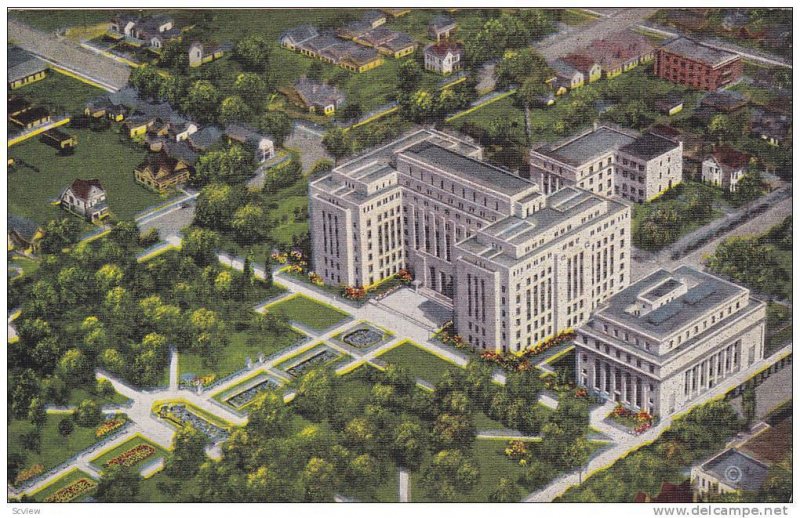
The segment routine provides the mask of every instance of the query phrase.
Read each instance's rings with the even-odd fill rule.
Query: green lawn
[[[104,469],[107,463],[119,455],[140,445],[145,444],[155,448],[156,452],[151,456],[133,465],[132,468],[141,468],[143,465],[148,464],[159,458],[168,455],[167,451],[158,445],[138,435],[119,445],[114,448],[103,453],[99,456],[92,459],[90,462],[100,469]]]
[[[136,498],[136,502],[147,503],[166,503],[195,501],[194,497],[198,494],[200,489],[198,479],[194,478],[187,480],[182,480],[171,477],[162,471],[142,481],[139,493]],[[174,492],[169,488],[176,487]]]
[[[308,220],[302,218],[298,220],[293,213],[296,208],[304,209],[308,207],[308,195],[298,195],[296,196],[288,196],[282,199],[278,203],[278,207],[271,214],[284,215],[288,218],[284,221],[279,217],[276,224],[271,231],[271,238],[283,248],[291,247],[293,242],[292,238],[296,235],[305,235],[308,231]]]
[[[561,21],[566,24],[572,26],[582,26],[594,21],[598,18],[580,9],[564,9],[561,14]]]
[[[45,79],[31,84],[14,91],[18,95],[25,97],[33,104],[46,106],[56,113],[68,113],[74,116],[83,113],[87,101],[106,93],[106,91],[83,82],[67,75],[54,71],[50,71]]]
[[[21,268],[24,275],[29,275],[34,273],[39,267],[39,261],[35,260],[25,257],[15,255],[10,259],[9,264],[9,268],[16,267]]]
[[[95,480],[91,478],[88,474],[78,469],[74,469],[57,479],[34,494],[32,496],[35,502],[43,502],[51,495],[74,482],[83,478],[90,480],[96,484]],[[79,497],[78,501],[84,500],[92,494],[95,491],[93,490]]]
[[[163,202],[165,198],[142,187],[134,181],[133,169],[141,163],[146,154],[144,149],[136,149],[127,143],[120,142],[121,137],[112,131],[94,132],[88,129],[67,128],[63,130],[78,136],[78,145],[73,156],[61,156],[51,147],[38,141],[36,137],[11,147],[8,153],[17,160],[17,166],[8,176],[8,212],[31,219],[42,224],[55,217],[61,217],[66,213],[51,203],[76,178],[87,179],[98,178],[107,192],[108,202],[111,212],[121,219],[131,219],[137,213],[153,205]]]
[[[113,10],[73,9],[61,9],[59,10],[16,10],[11,13],[12,17],[20,20],[30,25],[35,28],[48,32],[52,32],[58,29],[76,26],[87,26],[109,21],[111,17],[119,11]]]
[[[479,410],[474,410],[476,411],[473,413],[475,428],[480,431],[485,430],[489,430],[506,429],[507,427],[502,423],[493,419],[486,415],[483,411]]]
[[[81,387],[72,388],[67,401],[67,405],[75,405],[76,406],[81,402],[87,399],[95,400],[97,402],[101,405],[122,405],[128,403],[130,400],[126,397],[116,392],[109,397],[102,396],[91,390]]]
[[[199,376],[214,373],[218,379],[226,376],[244,367],[246,357],[250,357],[253,361],[257,360],[259,354],[263,353],[267,356],[275,352],[290,346],[298,341],[303,335],[291,330],[279,337],[268,333],[252,330],[231,333],[229,344],[210,365],[204,365],[203,359],[200,354],[189,352],[183,352],[179,354],[179,367],[180,375],[191,373]]]
[[[43,464],[45,471],[58,465],[96,442],[95,427],[86,428],[76,425],[73,432],[65,438],[58,431],[58,423],[63,419],[70,416],[67,414],[48,414],[47,419],[40,432],[40,451],[36,452],[28,448],[23,444],[22,435],[36,429],[29,421],[12,420],[8,426],[8,454],[20,454],[26,460],[23,464],[25,468],[38,464]]]
[[[412,342],[404,342],[404,343],[379,356],[380,360],[406,368],[413,375],[433,384],[437,383],[441,378],[442,374],[449,369],[459,369],[460,367],[448,361],[442,359],[422,349]]]
[[[298,322],[316,331],[322,331],[330,328],[344,320],[348,315],[330,306],[318,302],[302,295],[297,295],[278,303],[267,307],[268,312],[276,314],[280,313],[284,315],[288,320]]]

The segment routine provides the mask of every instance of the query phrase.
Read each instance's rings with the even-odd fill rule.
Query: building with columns
[[[630,206],[574,188],[547,198],[535,183],[482,161],[481,147],[441,132],[425,128],[339,166],[309,185],[309,205],[313,268],[326,284],[368,287],[404,269],[410,269],[424,292],[453,308],[457,331],[476,348],[519,351],[588,319],[590,311],[629,283]]]
[[[606,124],[597,126],[553,144],[544,144],[533,148],[530,153],[531,179],[538,184],[543,193],[550,194],[564,187],[573,186],[608,197],[616,196],[639,203],[651,200],[682,181],[683,146],[680,141],[651,133],[641,135],[635,131]]]
[[[682,266],[672,271],[658,270],[613,296],[583,325],[577,329],[576,348],[576,382],[602,398],[614,401],[634,410],[645,410],[654,415],[670,415],[701,402],[705,393],[730,376],[748,368],[764,356],[766,304],[751,297],[748,289],[687,266]]]

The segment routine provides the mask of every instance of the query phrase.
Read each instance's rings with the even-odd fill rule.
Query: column
[[[633,392],[632,397],[633,395],[632,400],[630,403],[632,406],[636,406],[637,399],[638,395],[638,385],[636,382],[636,378],[632,378]]]
[[[605,367],[606,363],[601,361],[600,366],[600,391],[603,392],[605,391],[605,384],[606,372]]]

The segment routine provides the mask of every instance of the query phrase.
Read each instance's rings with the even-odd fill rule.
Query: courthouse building
[[[702,400],[705,393],[727,378],[745,369],[764,357],[766,305],[750,296],[749,290],[688,266],[682,266],[673,271],[658,270],[613,296],[591,316],[588,322],[577,329],[576,348],[576,382],[603,398],[615,401],[634,410],[645,410],[654,415],[670,415]]]
[[[680,141],[651,133],[641,135],[635,131],[610,125],[596,126],[556,143],[537,146],[530,153],[531,179],[539,185],[542,192],[548,194],[568,186],[575,186],[603,196],[617,196],[639,203],[651,200],[682,181],[683,146]]]
[[[536,184],[483,161],[481,147],[434,130],[421,130],[342,165],[309,185],[313,269],[329,285],[369,286],[407,268],[434,297],[453,306],[456,328],[474,347],[498,350],[519,350],[587,320],[592,309],[629,284],[630,206],[573,187],[548,198]]]

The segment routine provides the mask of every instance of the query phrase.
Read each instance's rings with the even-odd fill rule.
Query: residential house
[[[701,90],[713,91],[722,88],[735,82],[741,77],[743,70],[743,63],[740,55],[710,47],[684,37],[678,37],[658,49],[655,70],[657,76],[675,83],[684,85]]]
[[[390,16],[394,18],[398,18],[406,15],[410,13],[412,9],[406,8],[382,8],[381,11]]]
[[[751,159],[750,155],[739,151],[729,147],[721,147],[710,154],[702,163],[702,181],[731,192],[735,192],[738,183],[746,172]]]
[[[46,108],[39,106],[34,106],[9,117],[10,121],[20,127],[27,130],[36,128],[47,124],[51,122],[52,118],[49,112]]]
[[[184,161],[191,166],[195,166],[197,162],[199,155],[190,145],[187,140],[177,141],[164,137],[148,136],[145,141],[150,151],[154,153],[163,152],[173,158]]]
[[[198,152],[204,152],[215,146],[223,138],[223,132],[215,126],[207,126],[188,136],[188,141],[191,147]]]
[[[605,77],[612,78],[637,66],[651,61],[654,57],[654,46],[643,36],[631,31],[624,31],[601,39],[595,40],[582,52],[588,55],[599,64]]]
[[[138,15],[129,13],[120,13],[111,18],[111,23],[110,28],[111,32],[123,36],[133,36],[133,29],[140,18]]]
[[[294,89],[303,104],[309,112],[314,113],[328,115],[333,115],[337,109],[344,104],[345,96],[335,86],[316,82],[306,78],[301,78],[294,84]]]
[[[774,146],[782,146],[786,144],[790,138],[792,125],[792,120],[791,116],[786,114],[759,109],[754,109],[751,114],[750,125],[750,133],[755,136],[764,140]]]
[[[555,87],[556,91],[562,86],[570,90],[578,88],[584,85],[585,79],[584,74],[562,59],[557,59],[548,63],[550,67],[556,75]]]
[[[300,45],[315,37],[319,36],[319,32],[314,26],[308,25],[302,25],[284,32],[279,39],[281,46],[290,50],[297,50]]]
[[[662,114],[671,116],[676,114],[683,110],[684,104],[682,96],[676,92],[672,92],[663,97],[659,97],[655,103],[656,110]]]
[[[370,25],[371,28],[376,28],[380,26],[385,24],[387,20],[386,14],[380,11],[376,10],[369,10],[362,15],[362,21]]]
[[[8,214],[7,219],[7,250],[10,252],[14,251],[25,254],[38,253],[41,239],[44,235],[44,231],[42,227],[32,220],[26,218]]]
[[[24,50],[15,46],[9,46],[7,52],[7,84],[9,90],[19,88],[23,86],[42,79],[47,76],[48,66],[45,62]]]
[[[163,14],[145,17],[128,14],[120,14],[111,19],[110,33],[111,37],[121,37],[131,44],[146,47],[157,50],[163,48],[166,42],[179,38],[182,30],[175,26],[174,19],[168,15]]]
[[[350,40],[360,37],[372,30],[373,28],[370,23],[363,21],[354,21],[336,29],[336,35],[340,38]]]
[[[130,138],[135,138],[144,136],[152,126],[160,122],[160,119],[156,117],[139,114],[138,115],[134,115],[126,119],[123,123],[123,127]]]
[[[726,113],[732,113],[748,105],[748,99],[739,92],[727,90],[716,91],[708,94],[701,100],[700,105],[710,107],[719,112]]]
[[[229,44],[220,44],[209,42],[204,43],[197,41],[193,41],[189,47],[188,53],[189,57],[189,67],[197,67],[215,60],[221,58],[226,50],[227,52],[231,48]]]
[[[56,128],[46,131],[42,134],[41,141],[61,151],[66,151],[74,149],[77,146],[78,142],[77,136],[68,134]]]
[[[75,179],[70,186],[63,191],[59,198],[60,204],[63,209],[84,218],[91,223],[96,223],[109,215],[109,208],[106,199],[106,192],[98,179],[82,180],[84,179]]]
[[[448,75],[461,69],[463,60],[463,45],[446,39],[437,43],[426,46],[424,50],[424,63],[425,69],[439,74]]]
[[[384,60],[380,56],[374,49],[359,47],[355,45],[349,48],[339,61],[338,65],[352,72],[362,73],[373,69],[383,64]]]
[[[7,102],[7,106],[8,116],[11,117],[16,116],[30,109],[31,105],[29,101],[22,97],[18,96],[10,96]]]
[[[430,21],[428,25],[428,36],[429,38],[438,42],[444,39],[450,39],[457,28],[456,20],[452,17],[447,15],[435,15]]]
[[[416,43],[411,37],[406,34],[391,30],[385,27],[379,27],[354,38],[354,41],[359,44],[377,49],[382,54],[390,55],[396,58],[400,58],[413,53],[416,47]]]
[[[583,74],[586,81],[590,83],[597,81],[602,77],[602,66],[594,60],[591,56],[583,53],[571,53],[560,59]]]
[[[193,171],[192,167],[186,162],[180,159],[170,156],[162,150],[161,152],[153,154],[149,154],[145,160],[134,169],[135,180],[139,183],[157,192],[164,192],[171,188],[188,181]]]
[[[255,158],[256,163],[263,163],[275,156],[275,150],[274,143],[272,139],[259,133],[252,128],[242,125],[230,124],[225,129],[225,134],[231,142],[237,142],[245,146],[254,150]]]

